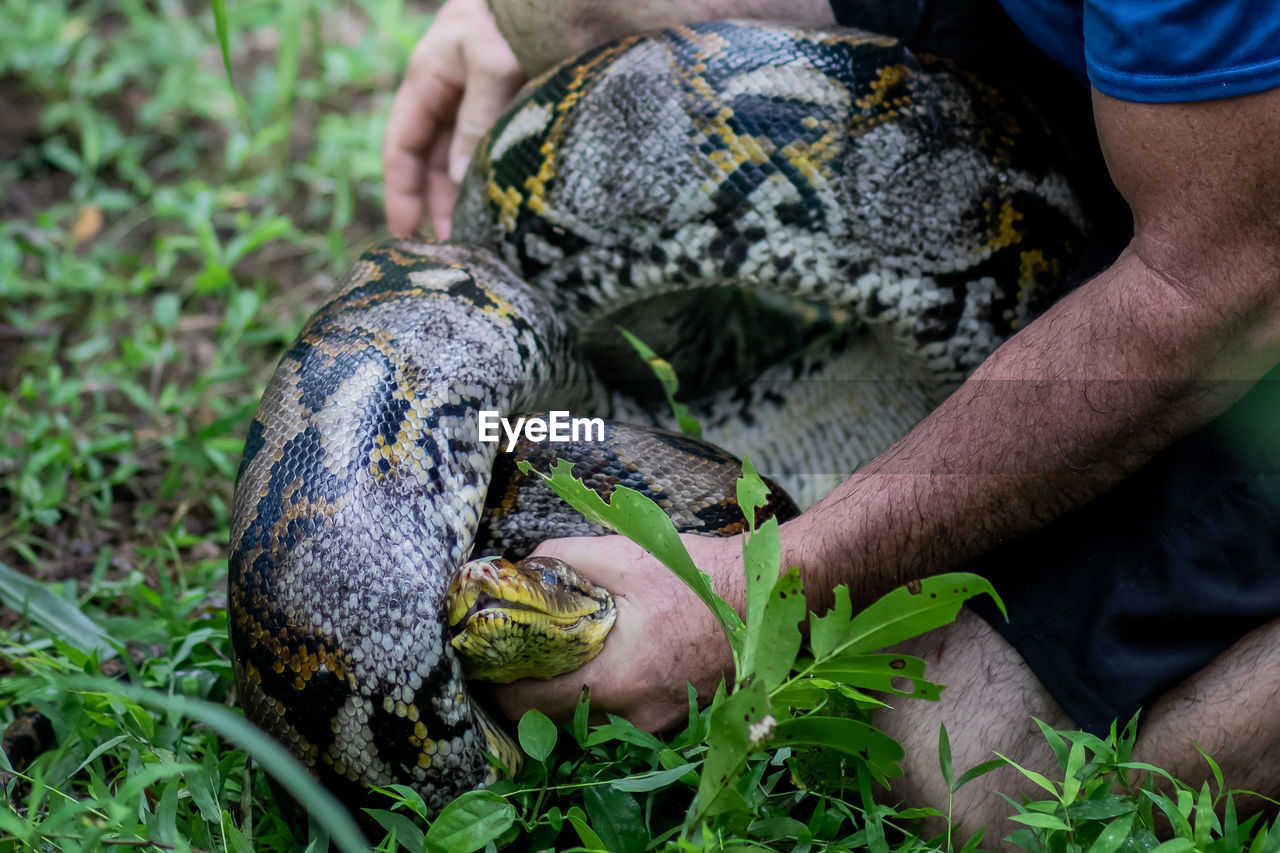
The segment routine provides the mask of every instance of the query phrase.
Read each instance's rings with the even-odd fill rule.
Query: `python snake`
[[[743,453],[806,504],[921,418],[940,395],[1058,295],[1087,222],[1054,136],[1028,106],[942,60],[912,54],[892,39],[842,29],[803,31],[779,26],[714,23],[670,29],[601,46],[533,81],[480,146],[455,208],[454,245],[397,242],[361,256],[340,294],[316,313],[276,369],[248,435],[234,501],[230,571],[230,621],[239,694],[248,716],[281,740],[328,786],[357,802],[371,784],[402,783],[417,790],[433,810],[495,776],[482,750],[513,761],[512,747],[473,703],[449,636],[446,589],[470,554],[525,551],[545,536],[591,532],[540,493],[517,490],[496,446],[477,437],[481,410],[513,414],[553,409],[651,425],[654,396],[617,342],[615,323],[630,327],[675,362],[711,441]],[[606,442],[573,450],[603,461],[593,483],[604,492],[628,475],[661,500],[692,487],[680,481],[697,463],[737,476],[732,456],[674,435],[613,426]],[[742,515],[727,499],[710,497],[688,511],[695,525],[730,526]],[[542,443],[530,453],[560,456],[568,447]]]

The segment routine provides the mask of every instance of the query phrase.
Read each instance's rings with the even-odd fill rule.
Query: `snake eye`
[[[559,578],[555,572],[550,569],[544,568],[541,574],[541,580],[543,584],[549,587],[553,587],[559,584]]]

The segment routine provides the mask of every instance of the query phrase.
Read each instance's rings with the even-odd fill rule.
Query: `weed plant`
[[[229,496],[246,425],[277,356],[381,226],[379,136],[394,85],[430,15],[395,0],[255,0],[223,6],[173,0],[5,0],[0,6],[0,589],[0,725],[35,707],[51,722],[57,744],[19,772],[4,773],[0,850],[368,850],[358,830],[288,755],[247,724],[234,708],[224,607]],[[745,624],[716,600],[650,510],[624,496],[605,508],[557,471],[551,482],[584,509],[645,540],[701,593],[731,636],[740,676],[700,712],[692,695],[686,729],[662,740],[616,719],[591,727],[585,702],[563,728],[530,711],[516,731],[530,759],[518,778],[460,798],[432,822],[414,793],[398,787],[369,816],[386,834],[373,840],[379,850],[567,849],[973,850],[981,836],[921,838],[917,822],[929,812],[898,808],[879,782],[892,774],[901,748],[867,723],[872,689],[926,702],[938,692],[914,661],[887,681],[881,645],[948,619],[963,598],[986,589],[977,577],[951,576],[924,582],[946,605],[931,612],[920,593],[902,591],[858,615],[843,601],[826,617],[812,619],[808,646],[795,628],[805,615],[794,572],[777,573],[776,532],[766,526],[750,538],[749,607]],[[1024,828],[1011,839],[1026,850],[1080,853],[1280,851],[1280,830],[1258,815],[1241,821],[1222,782],[1194,790],[1131,760],[1132,725],[1104,739],[1045,728],[1062,780],[1026,775],[1046,796],[1009,805]],[[939,770],[953,792],[994,765],[953,773],[945,732],[940,732]],[[286,822],[268,774],[310,809],[306,826]],[[101,677],[103,661],[123,659],[128,682]],[[818,747],[826,757],[798,768],[799,753]]]

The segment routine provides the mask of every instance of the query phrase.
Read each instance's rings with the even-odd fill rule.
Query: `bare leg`
[[[879,714],[873,721],[902,744],[907,755],[903,763],[905,777],[893,782],[893,798],[909,805],[929,805],[946,813],[947,791],[938,763],[937,746],[940,726],[946,723],[956,775],[994,757],[995,750],[1024,766],[1053,778],[1058,764],[1033,718],[1039,718],[1055,728],[1072,728],[1076,726],[1037,680],[1017,652],[981,619],[965,608],[953,624],[898,646],[895,650],[925,658],[929,680],[945,685],[940,702],[902,700],[894,709]],[[1021,792],[1032,796],[1039,790],[1011,766],[996,770],[968,784],[956,794],[952,815],[962,826],[962,838],[986,825],[983,847],[996,850],[999,840],[1019,827],[1005,818],[1012,810],[997,792],[1016,798]],[[928,831],[942,831],[942,824],[928,826]]]
[[[1159,766],[1196,788],[1213,777],[1207,764],[1191,745],[1196,743],[1221,766],[1226,787],[1257,792],[1273,799],[1280,798],[1280,717],[1276,710],[1280,695],[1280,620],[1253,630],[1197,674],[1160,697],[1151,707],[1135,745],[1135,759]],[[1237,801],[1238,810],[1257,809],[1264,804],[1255,798]]]
[[[929,805],[945,812],[948,797],[938,764],[937,741],[940,724],[947,726],[956,774],[991,758],[996,750],[1024,766],[1058,779],[1057,763],[1032,717],[1058,728],[1076,727],[1062,708],[1052,699],[1015,650],[980,618],[963,609],[956,623],[900,646],[898,650],[925,658],[929,679],[946,685],[939,703],[904,701],[898,707],[877,716],[876,723],[905,746],[904,778],[894,782],[893,797],[911,805]],[[1134,757],[1170,771],[1177,778],[1198,788],[1212,773],[1192,745],[1196,742],[1221,765],[1228,788],[1243,788],[1274,797],[1280,794],[1280,718],[1274,710],[1280,698],[1280,624],[1278,620],[1250,633],[1199,673],[1155,701],[1144,719]],[[996,792],[1040,798],[1044,794],[1012,768],[1001,768],[967,785],[956,796],[953,813],[966,834],[987,825],[984,847],[999,848],[998,841],[1018,827],[1005,817],[1013,810]],[[1254,800],[1236,802],[1242,811],[1261,804]]]

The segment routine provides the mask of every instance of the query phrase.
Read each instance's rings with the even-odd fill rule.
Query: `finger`
[[[383,141],[383,163],[386,212],[390,229],[396,236],[403,237],[413,232],[422,222],[424,199],[430,180],[428,159],[437,140],[452,128],[454,115],[461,99],[461,84],[435,71],[432,62],[423,67],[421,63],[412,66],[395,97]]]
[[[449,240],[451,227],[451,215],[458,191],[458,185],[450,179],[447,169],[449,148],[454,134],[450,131],[440,135],[433,145],[427,159],[426,205],[436,238],[440,240]]]
[[[501,116],[524,81],[524,77],[507,45],[500,38],[488,43],[483,62],[470,62],[468,69],[468,85],[458,108],[452,143],[449,154],[449,177],[456,184],[460,184],[478,144],[493,123]]]

